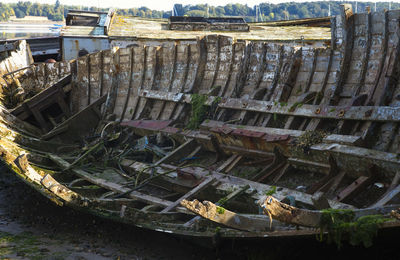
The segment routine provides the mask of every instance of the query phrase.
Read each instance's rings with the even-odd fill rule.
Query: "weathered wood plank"
[[[210,178],[207,178],[196,187],[189,192],[185,194],[169,206],[162,210],[161,213],[165,213],[170,211],[172,210],[182,202],[182,201],[187,199],[193,196],[197,193],[201,191],[210,186],[215,179],[212,177],[208,177]]]
[[[190,201],[184,200],[181,203],[182,206],[202,217],[208,219],[212,221],[226,226],[232,228],[245,231],[255,232],[266,231],[270,230],[269,225],[269,218],[263,218],[258,215],[250,216],[249,215],[245,216],[228,210],[216,205],[213,202],[205,201],[202,203],[197,200]]]
[[[400,117],[400,107],[380,106],[324,106],[304,104],[300,106],[299,105],[282,103],[270,101],[250,100],[244,100],[236,98],[224,98],[218,104],[219,108],[250,111],[271,114],[277,114],[315,118],[335,119],[346,120],[380,121],[397,121]],[[177,93],[172,93],[161,91],[156,91],[142,90],[140,93],[140,97],[150,99],[173,101],[191,104],[191,94]],[[210,96],[204,105],[211,105],[214,101],[216,97]]]
[[[101,178],[96,177],[89,173],[77,168],[72,168],[69,170],[81,178],[86,180],[101,187],[111,190],[118,193],[126,193],[131,198],[137,199],[144,202],[165,207],[172,205],[172,202],[167,200],[162,199],[149,195],[136,191],[131,191],[131,189],[117,183],[111,182]],[[55,163],[59,166],[64,169],[70,168],[70,164],[68,162],[57,156],[49,153],[48,157]]]

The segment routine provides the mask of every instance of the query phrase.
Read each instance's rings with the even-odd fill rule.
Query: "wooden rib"
[[[290,48],[290,53],[285,61],[284,56],[282,59],[280,73],[274,91],[269,100],[272,100],[278,102],[287,100],[289,91],[288,89],[292,88],[298,73],[300,65],[301,57],[301,49],[297,50]],[[267,126],[272,118],[272,115],[265,115],[261,121],[258,125]],[[282,56],[284,53],[285,47],[282,47]]]
[[[131,120],[134,116],[136,112],[139,99],[139,92],[142,88],[145,75],[147,57],[146,46],[142,46],[138,47],[132,47],[133,56],[132,61],[132,78],[133,82],[131,82],[131,88],[130,97],[126,99],[128,100],[127,107],[123,120]]]
[[[376,202],[372,205],[369,207],[378,207],[383,206],[387,203],[398,194],[400,193],[400,185],[398,185],[400,178],[400,171],[398,171],[394,177],[389,187],[383,196]]]
[[[163,45],[161,49],[162,51],[162,55],[161,61],[157,61],[160,68],[158,72],[159,76],[156,76],[156,80],[153,85],[152,89],[159,90],[165,90],[173,94],[176,91],[171,91],[171,87],[174,77],[176,68],[177,48],[176,44],[174,42],[173,46],[167,46]],[[153,103],[149,117],[153,119],[159,119],[161,115],[165,109],[166,101],[159,101]]]
[[[274,184],[276,184],[283,176],[283,175],[287,173],[290,168],[291,167],[289,163],[286,163],[280,171],[274,178],[272,182]]]
[[[248,185],[254,189],[258,191],[258,192],[251,195],[253,199],[259,199],[264,197],[265,192],[271,190],[272,186],[229,175],[218,173],[214,171],[207,170],[199,167],[193,167],[181,168],[171,165],[161,164],[160,166],[165,169],[155,168],[156,172],[152,174],[160,174],[168,170],[168,171],[172,170],[179,171],[195,176],[197,179],[212,176],[221,183],[217,186],[214,187],[219,190],[221,194],[226,193],[233,188],[244,187],[242,186]],[[294,190],[283,188],[277,190],[275,194],[278,199],[284,199],[287,194],[291,194],[297,200],[302,202],[306,204],[312,205],[311,195]],[[144,173],[150,174],[152,170],[148,167],[149,165],[145,163],[135,162],[130,166],[133,170]],[[328,201],[334,209],[342,206],[346,206],[353,207],[349,205],[335,201]],[[176,178],[177,174],[176,172],[171,172],[170,174],[166,175],[172,178]]]
[[[189,44],[189,55],[190,63],[189,61],[188,71],[186,75],[183,89],[183,93],[190,93],[194,90],[195,86],[199,82],[202,75],[204,69],[204,65],[203,56],[199,43],[197,44]],[[179,118],[184,116],[184,112],[185,104],[178,104],[172,117],[175,120]]]
[[[186,80],[190,58],[189,55],[189,46],[187,45],[180,44],[175,46],[175,59],[172,78],[170,87],[169,85],[170,92],[175,93],[183,92],[184,84]],[[161,120],[169,120],[173,114],[176,106],[176,102],[166,102],[166,103],[160,117]]]
[[[145,51],[146,49],[146,56],[145,69],[144,76],[141,89],[146,90],[151,90],[153,86],[153,83],[156,70],[157,60],[157,52],[160,47],[146,46]],[[140,98],[138,102],[137,108],[135,112],[135,119],[141,118],[143,115],[143,113],[147,103],[147,98]]]
[[[233,168],[240,160],[243,157],[237,154],[234,154],[222,164],[218,167],[216,171],[219,172],[229,172],[228,168],[229,169]]]
[[[235,42],[234,45],[234,53],[232,56],[232,62],[230,68],[229,79],[226,84],[225,88],[221,88],[219,96],[224,97],[232,97],[239,86],[238,85],[242,76],[243,60],[246,59],[245,52],[247,49],[246,43],[242,42]],[[225,116],[228,110],[222,109],[217,116],[217,119],[221,121]]]
[[[392,189],[387,192],[375,203],[370,207],[379,207],[383,206],[400,193],[400,185],[398,185],[398,186]]]
[[[124,105],[121,116],[119,121],[121,122],[125,117],[125,115],[128,105],[132,90],[132,83],[133,77],[132,79],[133,69],[133,65],[134,61],[133,56],[133,48],[129,48],[129,57],[130,65],[128,81],[128,90],[126,94],[126,97]]]
[[[328,92],[326,87],[328,82],[330,73],[331,73],[331,69],[333,61],[333,58],[334,52],[332,48],[330,51],[329,60],[326,69],[325,68],[326,72],[324,78],[323,83],[321,87],[321,90],[324,94],[324,96],[320,104],[323,105],[328,105],[329,99],[325,99],[325,96],[327,96],[326,92]],[[317,129],[321,121],[322,120],[318,119],[313,118],[308,124],[306,128],[306,130],[313,131]],[[315,98],[313,104],[316,105],[317,103],[317,98]]]
[[[101,178],[96,177],[80,169],[73,168],[69,170],[77,176],[88,181],[89,182],[99,186],[113,191],[119,193],[127,193],[127,196],[147,203],[161,206],[166,207],[171,206],[173,202],[165,200],[149,195],[136,191],[130,191],[130,189],[123,186],[117,183],[111,182]],[[68,162],[57,156],[49,153],[48,157],[56,164],[64,169],[70,168],[70,164]]]
[[[184,195],[174,202],[169,206],[162,210],[160,213],[166,213],[172,210],[182,202],[182,201],[187,199],[193,196],[202,191],[211,185],[215,179],[216,178],[210,177],[208,177],[203,181],[196,187]]]
[[[116,66],[116,70],[118,86],[115,96],[115,103],[113,112],[116,116],[116,120],[120,120],[125,112],[125,107],[127,99],[129,93],[132,64],[131,55],[131,48],[122,48],[113,56],[116,56],[115,62],[118,62]]]
[[[253,71],[254,72],[250,73],[255,75],[253,80],[247,82],[248,85],[253,86],[253,88],[250,93],[247,93],[249,99],[254,99],[254,94],[259,87],[266,68],[266,63],[267,47],[265,43],[260,43],[262,44],[260,57],[256,60],[256,65],[257,66],[253,67]],[[252,113],[250,113],[247,111],[242,111],[240,114],[239,118],[241,119],[240,122],[242,124],[247,124],[248,118]],[[250,74],[249,72],[248,75]]]
[[[169,163],[175,160],[181,159],[182,158],[191,151],[193,151],[194,148],[196,148],[197,144],[195,140],[193,139],[189,139],[184,143],[182,144],[173,151],[168,154],[155,163],[155,165],[159,165],[162,163]]]
[[[361,176],[356,180],[339,193],[336,197],[337,200],[342,202],[351,199],[363,190],[368,186],[375,180],[374,176],[369,177],[365,176]]]
[[[90,61],[90,72],[89,76],[90,80],[90,101],[91,103],[101,97],[101,84],[102,86],[101,79],[103,74],[101,70],[102,68],[101,59],[102,53],[101,51],[90,55],[91,56]]]

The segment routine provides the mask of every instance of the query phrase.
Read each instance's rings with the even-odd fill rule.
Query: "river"
[[[16,23],[0,23],[0,40],[8,39],[21,38],[27,38],[47,36],[55,36],[59,35],[60,31],[62,25],[57,23],[51,24],[38,24]]]

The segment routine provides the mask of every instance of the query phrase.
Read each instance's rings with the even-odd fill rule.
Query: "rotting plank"
[[[219,206],[223,206],[224,205],[228,202],[230,202],[248,190],[250,187],[249,185],[245,185],[244,187],[237,189],[215,203],[215,205]],[[185,223],[184,224],[183,226],[188,227],[192,226],[195,223],[200,220],[200,216],[197,216],[193,218]]]
[[[281,103],[272,101],[248,100],[244,100],[237,98],[223,98],[218,104],[219,108],[250,111],[271,114],[276,114],[296,116],[315,118],[350,120],[375,121],[396,121],[400,116],[400,107],[380,106],[330,106],[310,105],[306,104],[299,106],[292,104]],[[163,91],[158,91],[142,90],[139,94],[141,98],[180,102],[185,103],[190,103],[192,95],[190,94],[178,93],[171,93]],[[204,104],[210,106],[216,98],[215,96],[210,96]]]
[[[77,136],[86,134],[86,130],[96,127],[102,116],[98,114],[98,108],[106,101],[107,95],[105,95],[98,99],[65,121],[58,125],[52,130],[41,137],[42,140],[47,140],[55,136],[63,133],[68,130],[71,131],[72,134]],[[97,116],[97,120],[90,120],[94,116],[88,115],[93,113]],[[82,126],[82,121],[86,122],[84,126]]]
[[[209,177],[213,177],[221,183],[215,188],[225,192],[233,188],[242,187],[248,185],[252,188],[257,191],[252,197],[256,200],[265,197],[265,192],[271,190],[272,186],[248,180],[230,175],[223,174],[208,170],[198,167],[187,167],[178,171],[184,172],[190,174],[194,176],[198,179],[208,176]],[[281,199],[283,199],[289,194],[297,200],[302,202],[306,204],[312,204],[311,198],[312,196],[308,194],[293,190],[282,188],[276,192],[276,196]],[[137,162],[129,166],[136,171],[150,173],[151,171],[148,164],[139,162]],[[330,201],[333,208],[344,207],[352,207],[352,206],[338,202],[334,201]],[[177,170],[180,168],[172,165],[161,164],[160,166],[169,170]],[[177,173],[172,172],[167,175],[172,178],[177,177]],[[157,168],[155,174],[165,172],[165,170],[159,171]]]
[[[162,63],[157,65],[158,69],[156,71],[155,78],[152,89],[157,90],[165,90],[172,93],[171,88],[171,83],[173,79],[175,73],[176,67],[175,69],[177,50],[175,42],[172,46],[168,46],[163,44],[158,55],[157,63]],[[159,119],[161,115],[165,109],[165,105],[169,101],[155,101],[152,105],[149,117],[155,119]]]
[[[162,210],[161,213],[166,213],[172,210],[182,202],[182,201],[187,199],[193,196],[197,193],[205,189],[211,185],[212,185],[213,181],[215,181],[215,178],[211,177],[209,177],[204,180],[196,187],[184,195],[174,202],[169,206]]]
[[[153,87],[153,83],[156,71],[157,65],[157,52],[159,52],[160,48],[161,47],[148,46],[147,45],[145,49],[146,51],[146,55],[145,70],[141,89],[148,91],[150,91]],[[135,112],[135,119],[142,117],[145,111],[145,108],[147,104],[147,98],[140,97],[139,101],[138,102],[137,109]]]
[[[127,99],[127,105],[123,119],[124,120],[130,120],[134,117],[139,99],[138,95],[139,91],[142,87],[142,83],[144,79],[147,58],[146,57],[147,52],[146,51],[146,47],[142,46],[132,47],[133,56],[132,57],[132,67],[131,90]]]
[[[125,187],[117,183],[111,182],[101,178],[96,177],[80,169],[76,168],[71,168],[70,171],[72,171],[75,175],[101,187],[111,190],[118,193],[126,193],[131,198],[137,199],[144,202],[165,207],[172,205],[172,202],[167,200],[162,199],[136,191],[131,191],[131,189]],[[64,169],[70,168],[70,164],[68,162],[57,156],[49,153],[48,157],[59,166]]]
[[[339,201],[343,201],[348,200],[353,197],[355,196],[373,182],[374,178],[374,176],[369,177],[365,176],[361,176],[337,195],[336,198]]]
[[[265,201],[260,204],[265,214],[279,221],[286,223],[298,225],[302,226],[315,227],[320,227],[320,222],[323,212],[318,210],[310,210],[297,208],[281,202],[272,196],[268,196]],[[355,215],[355,219],[368,215],[381,214],[388,214],[395,206],[390,206],[386,207],[382,207],[361,209],[352,209]]]
[[[190,59],[189,54],[190,56],[190,46],[186,44],[187,45],[176,45],[176,49],[175,54],[176,55],[174,65],[173,75],[170,87],[170,92],[177,93],[184,91],[184,83],[185,83],[189,68]],[[175,102],[167,102],[162,113],[160,117],[161,120],[166,120],[170,119],[174,112],[177,105]]]
[[[205,201],[202,203],[197,200],[189,201],[184,199],[181,203],[182,206],[202,217],[212,221],[226,226],[232,228],[240,230],[253,232],[256,231],[268,231],[270,222],[268,218],[263,218],[258,215],[250,216],[249,215],[245,216],[231,211],[214,204],[213,202]]]
[[[384,194],[378,201],[371,206],[372,207],[379,207],[383,206],[400,193],[400,185],[398,185],[398,186],[392,189],[391,189]]]
[[[155,165],[158,165],[164,163],[169,163],[182,158],[195,149],[197,145],[197,142],[193,139],[189,139],[167,155],[165,156],[155,163]]]

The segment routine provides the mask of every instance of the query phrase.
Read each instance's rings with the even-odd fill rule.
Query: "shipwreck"
[[[343,231],[353,234],[364,224],[377,229],[400,227],[400,152],[400,10],[352,14],[350,5],[343,5],[342,15],[330,18],[331,40],[326,46],[235,38],[224,34],[206,33],[194,39],[173,38],[174,32],[169,31],[170,37],[161,41],[142,37],[125,39],[108,37],[111,49],[90,53],[75,59],[52,63],[32,64],[29,48],[25,42],[16,43],[3,52],[1,66],[2,104],[0,108],[0,157],[18,177],[56,203],[140,227],[187,237],[214,238],[259,238],[283,236],[300,236]],[[120,19],[104,14],[106,20]]]

